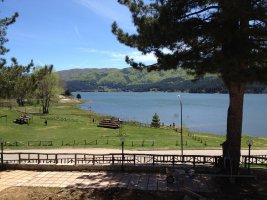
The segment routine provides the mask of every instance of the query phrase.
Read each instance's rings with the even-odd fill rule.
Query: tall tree
[[[9,66],[4,65],[0,70],[0,98],[14,98],[18,100],[19,105],[22,105],[25,97],[27,96],[30,91],[30,89],[28,86],[29,79],[30,75],[30,70],[33,65],[33,62],[32,62],[26,66],[20,65],[15,58],[11,58],[11,65]]]
[[[157,58],[157,63],[147,66],[142,63],[138,63],[126,56],[126,62],[135,68],[142,69],[146,69],[149,71],[175,69],[180,67],[185,69],[197,78],[201,77],[207,73],[217,74],[221,77],[229,91],[229,104],[227,120],[227,135],[224,147],[224,158],[230,157],[231,164],[233,169],[232,173],[238,173],[239,167],[241,142],[243,109],[244,89],[245,83],[260,82],[267,82],[267,4],[266,0],[158,0],[152,0],[147,4],[142,0],[118,0],[119,3],[127,6],[132,14],[133,23],[136,27],[136,33],[131,34],[124,32],[115,21],[112,25],[112,31],[120,42],[131,47],[136,48],[144,54],[153,53]]]
[[[18,13],[15,13],[13,16],[0,19],[0,56],[2,56],[9,51],[4,45],[8,40],[6,36],[7,32],[6,32],[9,25],[13,24],[16,20],[17,16],[18,18]],[[5,65],[6,61],[3,57],[0,57],[0,68],[4,66]],[[0,0],[0,4],[2,2],[3,0]]]
[[[18,98],[20,103],[24,101],[21,99],[23,99],[27,93],[28,89],[25,85],[26,84],[30,69],[33,65],[32,61],[29,65],[25,66],[19,65],[16,59],[14,58],[11,59],[11,65],[7,67],[7,63],[3,56],[4,55],[9,51],[4,45],[8,40],[6,36],[7,34],[7,29],[9,25],[13,24],[18,16],[18,13],[14,13],[14,15],[13,16],[0,19],[0,98]],[[4,1],[0,0],[0,3]]]
[[[55,100],[61,92],[60,83],[59,79],[58,74],[54,73],[53,70],[53,65],[47,66],[49,65],[45,65],[43,68],[37,69],[34,73],[35,78],[34,82],[36,83],[36,92],[37,98],[41,101],[43,114],[48,114],[51,101]]]

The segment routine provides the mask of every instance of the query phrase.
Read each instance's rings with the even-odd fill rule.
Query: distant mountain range
[[[113,68],[96,69],[88,68],[86,69],[74,69],[59,71],[58,72],[62,80],[66,82],[67,88],[71,91],[97,91],[101,92],[112,91],[132,91],[137,92],[158,91],[175,92],[173,91],[196,93],[227,93],[227,90],[224,85],[222,80],[213,75],[208,75],[201,79],[193,82],[193,77],[189,75],[183,70],[181,69],[156,72],[149,72],[136,70],[132,68],[117,69]],[[246,91],[249,93],[267,93],[267,85],[257,84],[247,85]]]

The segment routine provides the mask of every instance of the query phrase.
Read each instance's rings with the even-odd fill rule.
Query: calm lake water
[[[79,92],[84,100],[91,100],[81,105],[81,109],[88,110],[90,109],[97,113],[106,114],[118,117],[124,120],[133,120],[149,124],[155,112],[160,116],[160,120],[166,125],[174,123],[180,126],[180,104],[177,96],[179,93],[155,93],[149,92],[145,93],[121,92],[112,93],[92,92]],[[183,125],[194,131],[215,133],[222,134],[226,134],[226,126],[227,112],[229,100],[228,94],[194,94],[180,93],[182,99],[183,109]],[[267,94],[246,94],[245,97],[243,119],[243,135],[260,136],[267,136]],[[78,93],[74,93],[75,97]]]

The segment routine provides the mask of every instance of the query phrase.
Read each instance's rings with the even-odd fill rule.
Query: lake
[[[229,100],[228,94],[199,94],[177,93],[151,92],[138,93],[134,92],[112,92],[108,93],[98,92],[79,92],[84,100],[89,100],[88,102],[81,104],[81,109],[86,110],[90,109],[96,113],[112,115],[118,117],[123,120],[132,120],[150,124],[152,117],[156,112],[159,116],[161,121],[166,125],[174,123],[180,127],[180,104],[177,95],[181,96],[183,108],[183,125],[187,127],[192,131],[215,133],[222,134],[226,134],[226,126],[227,112]],[[243,127],[243,135],[260,136],[266,136],[267,124],[267,94],[246,94],[244,100]],[[76,96],[77,92],[72,94]]]

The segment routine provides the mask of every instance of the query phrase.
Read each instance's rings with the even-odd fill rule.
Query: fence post
[[[95,165],[95,155],[93,155],[93,165]]]
[[[73,164],[77,165],[77,154],[75,154],[75,163]]]
[[[176,156],[172,155],[172,162],[174,168],[175,162],[175,157]]]
[[[19,164],[21,164],[21,154],[20,153],[18,154],[19,158]]]
[[[4,143],[3,145],[3,140],[1,140],[1,168],[3,171],[4,165],[4,164],[3,161],[4,163],[3,158],[3,147]]]
[[[58,164],[58,156],[59,155],[55,154],[55,164]]]
[[[112,153],[112,165],[114,165],[114,155]]]
[[[134,166],[136,163],[136,155],[134,153]]]
[[[37,163],[40,164],[40,154],[38,152],[37,157],[38,160]]]
[[[195,156],[193,156],[193,166],[195,169],[195,163],[196,165],[195,160]]]
[[[153,155],[153,165],[154,167],[155,159],[154,160],[155,156]]]

